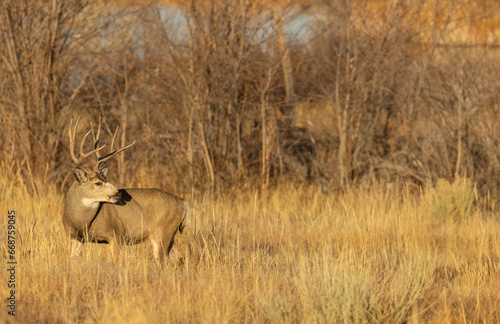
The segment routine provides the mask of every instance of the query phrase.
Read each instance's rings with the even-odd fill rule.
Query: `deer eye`
[[[101,182],[96,182],[95,185],[98,186],[102,186],[103,183]]]

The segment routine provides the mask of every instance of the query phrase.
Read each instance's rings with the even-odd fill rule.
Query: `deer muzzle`
[[[109,199],[109,200],[111,203],[115,203],[119,201],[121,199],[121,195],[119,191],[117,191],[117,192],[114,196],[110,196]]]

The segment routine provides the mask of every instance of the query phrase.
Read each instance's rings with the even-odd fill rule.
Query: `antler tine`
[[[81,163],[80,162],[76,157],[74,153],[74,144],[76,133],[76,132],[80,117],[78,117],[76,121],[75,127],[73,132],[72,133],[73,118],[71,118],[69,130],[70,148],[70,154],[73,161],[77,164]]]
[[[116,150],[110,153],[105,156],[100,158],[98,162],[99,164],[104,162],[108,160],[115,155],[129,148],[134,145],[136,141],[134,140],[132,143],[127,146],[124,147]],[[113,143],[112,141],[111,147],[113,146],[114,138],[113,139]]]

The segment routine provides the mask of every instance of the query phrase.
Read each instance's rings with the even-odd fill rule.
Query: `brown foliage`
[[[289,7],[280,16],[291,30],[306,19],[307,33],[284,33],[271,11],[254,6],[253,2],[207,1],[200,7],[192,0],[175,9],[160,4],[100,5],[75,0],[44,3],[6,2],[0,6],[1,21],[0,102],[3,131],[0,135],[0,150],[4,159],[14,159],[29,164],[37,175],[47,172],[50,178],[63,180],[69,165],[64,126],[73,114],[92,120],[104,115],[103,130],[109,134],[117,123],[123,126],[119,139],[123,146],[128,138],[137,140],[139,144],[117,163],[119,183],[135,183],[140,176],[129,171],[142,167],[165,178],[165,184],[186,190],[193,188],[213,190],[246,182],[267,185],[277,181],[288,180],[321,184],[325,188],[347,188],[366,178],[421,185],[439,178],[451,179],[457,174],[470,176],[481,190],[495,190],[499,169],[497,120],[499,86],[495,76],[499,67],[492,23],[498,11],[495,6],[481,6],[468,1],[443,3],[427,1],[420,7],[401,1],[387,1],[380,6],[371,1],[320,1],[308,6]],[[467,28],[481,31],[481,36],[467,38],[458,32]]]

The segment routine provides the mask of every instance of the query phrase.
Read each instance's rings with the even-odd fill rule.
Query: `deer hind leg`
[[[182,223],[179,227],[179,230],[175,232],[171,239],[170,244],[171,249],[170,250],[169,256],[172,260],[176,260],[179,264],[183,264],[185,257],[183,253],[184,251],[184,243],[185,245],[184,235],[182,235]]]
[[[180,260],[180,255],[179,251],[178,246],[174,244],[175,242],[175,237],[178,231],[178,229],[177,228],[166,232],[166,233],[163,237],[163,243],[164,241],[166,251],[166,255],[171,259],[171,255],[172,253],[173,260],[178,261]]]
[[[156,263],[159,267],[162,264],[164,256],[169,254],[174,242],[174,237],[177,230],[168,230],[166,231],[159,231],[154,234],[150,239],[153,247],[153,251]]]
[[[164,252],[163,249],[162,241],[156,238],[151,238],[150,236],[150,240],[153,248],[153,252],[155,260],[156,265],[159,267],[162,265]]]

